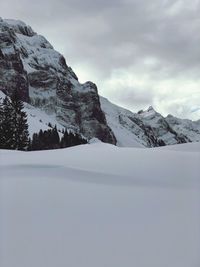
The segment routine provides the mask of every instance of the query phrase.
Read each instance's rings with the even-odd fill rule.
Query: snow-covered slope
[[[102,97],[100,97],[101,107],[104,112],[106,116],[107,122],[110,127],[114,133],[117,140],[117,145],[123,147],[142,147],[146,145],[145,140],[147,142],[143,133],[140,128],[135,122],[130,119],[133,114],[131,112],[109,102],[106,98]]]
[[[24,111],[26,112],[27,116],[28,124],[28,128],[30,136],[31,138],[34,133],[39,133],[40,130],[46,130],[50,129],[56,125],[57,129],[61,136],[62,135],[61,133],[64,128],[56,119],[56,118],[53,114],[51,115],[47,115],[45,112],[38,108],[36,108],[26,103],[25,104]]]
[[[137,113],[134,113],[130,111],[113,104],[105,98],[101,97],[100,99],[101,103],[101,107],[105,114],[108,124],[114,133],[116,137],[118,146],[127,146],[140,147],[141,145],[147,147],[151,147],[184,143],[200,141],[200,121],[192,122],[194,121],[178,119],[170,115],[165,118],[159,113],[154,110],[153,107],[149,107],[146,111],[141,111]]]
[[[15,266],[26,267],[44,266],[97,267],[107,266],[112,267],[144,267],[151,266],[197,267],[200,263],[200,229],[199,225],[200,217],[200,143],[149,149],[133,148],[119,148],[111,145],[101,144],[86,145],[62,150],[32,152],[0,151],[0,267],[11,267]]]

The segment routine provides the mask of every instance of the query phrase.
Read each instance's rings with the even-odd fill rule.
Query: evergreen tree
[[[12,117],[12,121],[14,128],[14,141],[15,139],[14,145],[14,149],[20,150],[24,150],[27,149],[29,142],[29,136],[28,129],[27,116],[25,112],[23,111],[24,105],[20,98],[19,91],[17,90],[15,90],[11,96],[11,102],[13,109],[14,112]]]
[[[61,146],[62,148],[74,146],[82,144],[86,144],[87,142],[87,140],[83,138],[82,137],[82,136],[76,133],[75,134],[71,132],[67,133],[69,132],[66,130],[65,131],[62,138],[61,139]]]
[[[5,97],[0,107],[0,148],[7,149],[14,149],[23,150],[27,149],[29,144],[28,131],[27,116],[23,109],[24,108],[23,103],[20,99],[20,96],[17,90],[12,94],[11,98]]]
[[[36,133],[34,133],[32,139],[29,149],[30,150],[40,150],[41,149],[40,146],[41,148],[41,143],[39,139],[39,135]]]
[[[57,129],[56,125],[51,132],[51,143],[54,149],[55,148],[59,148],[60,146],[60,139]]]
[[[15,130],[13,122],[14,112],[14,110],[11,102],[9,98],[7,97],[5,97],[1,106],[1,110],[0,114],[1,118],[0,135],[1,139],[0,144],[1,148],[6,149],[14,149],[15,145],[15,141],[14,134]]]
[[[64,148],[68,147],[87,143],[87,139],[82,138],[82,136],[78,134],[74,134],[71,132],[67,133],[69,132],[66,130],[65,131],[61,139],[61,141],[56,127],[56,125],[53,129],[45,130],[46,131],[40,130],[38,134],[36,133],[33,134],[32,140],[29,147],[29,150],[44,150],[51,149]]]

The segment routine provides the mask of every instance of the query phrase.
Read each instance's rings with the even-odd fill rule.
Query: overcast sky
[[[67,64],[73,68],[82,83],[90,79],[98,85],[99,93],[114,102],[134,111],[147,108],[150,104],[164,115],[171,113],[177,116],[194,119],[200,119],[200,0],[89,0],[36,0],[32,1],[22,0],[0,0],[0,17],[7,18],[20,19],[32,26],[35,31],[45,36],[55,48],[66,57]]]

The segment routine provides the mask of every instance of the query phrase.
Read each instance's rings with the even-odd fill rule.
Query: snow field
[[[200,179],[199,175],[200,147],[199,143],[155,149],[133,148],[119,148],[105,144],[98,143],[65,149],[33,152],[0,151],[0,263],[2,267],[24,266],[51,267],[57,266],[84,267],[117,267],[128,266],[144,267],[148,266],[157,267],[197,267],[200,263]]]

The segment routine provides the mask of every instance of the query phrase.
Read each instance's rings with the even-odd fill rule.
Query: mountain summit
[[[122,146],[143,146],[150,147],[196,141],[200,141],[200,121],[194,122],[187,120],[181,120],[171,116],[165,118],[151,107],[136,114],[112,104],[105,98],[99,97],[97,86],[90,81],[82,84],[78,81],[78,78],[71,68],[67,64],[64,57],[58,52],[54,50],[53,46],[42,36],[37,34],[31,27],[20,21],[15,20],[0,19],[0,90],[2,94],[11,95],[15,89],[19,89],[21,98],[26,104],[26,112],[28,113],[30,134],[37,130],[34,125],[36,121],[40,122],[37,127],[47,127],[48,123],[52,121],[64,128],[68,129],[81,134],[88,139],[97,138],[101,141]]]

